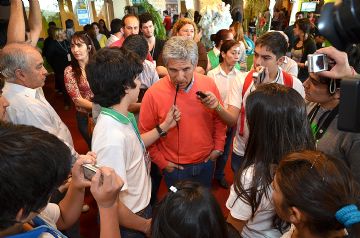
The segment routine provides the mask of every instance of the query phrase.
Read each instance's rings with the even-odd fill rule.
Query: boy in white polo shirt
[[[267,33],[258,38],[255,43],[254,69],[249,72],[248,73],[245,78],[238,78],[232,82],[231,90],[228,94],[228,109],[223,108],[216,97],[211,92],[206,92],[207,96],[202,102],[210,108],[215,109],[223,121],[229,126],[233,126],[237,124],[237,129],[235,134],[231,164],[232,170],[236,173],[242,164],[249,132],[246,123],[245,106],[247,97],[251,91],[255,90],[257,83],[261,84],[266,83],[275,83],[282,84],[286,86],[294,88],[303,98],[305,95],[303,85],[299,79],[286,73],[279,67],[284,61],[287,48],[287,44],[286,40],[282,34],[278,32],[267,32]],[[258,72],[263,67],[265,74],[263,80],[254,82],[253,75],[254,72]]]
[[[97,53],[93,59],[91,59],[86,69],[87,76],[91,88],[94,94],[93,101],[101,106],[101,111],[94,129],[92,140],[92,149],[97,155],[98,165],[103,166],[105,165],[114,169],[117,174],[123,178],[124,184],[119,196],[119,217],[122,237],[144,237],[150,233],[151,215],[151,207],[149,204],[151,193],[151,183],[149,173],[150,158],[148,156],[146,150],[146,146],[152,143],[160,137],[158,130],[154,129],[143,135],[139,133],[134,115],[128,111],[129,105],[137,101],[140,87],[140,82],[137,77],[143,71],[143,66],[139,57],[134,53],[123,48],[104,48]],[[169,112],[167,117],[163,123],[158,126],[165,132],[175,125],[180,115],[176,108],[172,107]]]

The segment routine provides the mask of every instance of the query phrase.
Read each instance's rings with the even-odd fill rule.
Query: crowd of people
[[[169,31],[170,37],[165,41],[154,36],[154,21],[148,12],[141,15],[126,14],[122,19],[112,19],[110,32],[103,20],[84,27],[84,31],[75,32],[73,20],[66,20],[66,31],[49,23],[49,38],[45,40],[42,55],[36,47],[40,32],[37,25],[40,14],[38,0],[30,1],[30,30],[27,41],[21,0],[13,0],[11,6],[7,43],[0,52],[0,237],[67,237],[61,232],[77,224],[84,203],[85,189],[89,187],[99,209],[100,237],[224,237],[269,237],[273,238],[360,237],[360,133],[337,130],[340,98],[340,86],[343,79],[359,77],[360,67],[360,47],[354,44],[346,54],[332,47],[317,49],[311,34],[311,20],[298,15],[290,37],[278,29],[284,24],[276,23],[274,29],[256,38],[253,50],[246,39],[241,23],[236,21],[227,29],[222,29],[211,37],[215,44],[213,49],[206,49],[199,39],[197,23],[189,18],[179,18]],[[55,73],[55,89],[64,94],[64,106],[75,104],[77,126],[90,151],[84,156],[76,152],[70,131],[41,91],[48,73],[44,66],[44,58],[49,62]],[[305,62],[309,53],[326,54],[330,61],[329,71],[310,73]],[[225,218],[211,190],[213,178],[222,188],[231,190],[225,205],[230,214]],[[170,192],[160,201],[156,200],[161,178]],[[226,181],[224,168],[230,157],[234,181]],[[85,164],[92,164],[96,169],[92,178],[86,178]],[[250,51],[254,52],[253,65],[248,70],[245,57]],[[59,200],[53,201],[54,194],[66,183],[66,188]],[[93,131],[88,129],[89,122],[95,123]]]

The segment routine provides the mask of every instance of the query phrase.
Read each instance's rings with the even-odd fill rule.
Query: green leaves
[[[140,6],[144,8],[146,12],[150,13],[151,14],[153,18],[153,22],[155,29],[154,33],[157,38],[164,40],[166,39],[166,31],[164,26],[162,22],[162,19],[158,11],[146,0],[142,0],[140,4]]]

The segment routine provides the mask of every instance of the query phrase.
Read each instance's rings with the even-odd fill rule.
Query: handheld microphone
[[[177,93],[178,95],[179,88],[179,84],[177,84],[176,87],[176,91],[174,101],[174,105],[176,105]]]
[[[176,121],[177,134],[178,135],[177,138],[178,136],[177,147],[178,147],[177,150],[178,150],[177,153],[177,164],[179,164],[179,149],[180,145],[179,140],[180,140],[179,135],[179,123]],[[176,84],[176,91],[174,101],[174,105],[176,105],[177,93],[178,95],[179,88],[179,84]],[[177,171],[177,183],[179,180],[179,168]]]

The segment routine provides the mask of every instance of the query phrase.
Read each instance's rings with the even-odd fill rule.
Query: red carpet
[[[70,110],[66,111],[64,109],[63,99],[62,95],[55,93],[54,86],[54,78],[50,75],[47,80],[45,85],[43,89],[46,97],[49,102],[54,108],[67,126],[71,132],[75,147],[76,151],[81,154],[85,154],[87,151],[87,146],[85,142],[81,136],[77,128],[75,116],[75,109],[73,105]],[[80,220],[81,235],[85,238],[99,238],[99,226],[97,220],[97,207],[96,202],[89,191],[87,191],[87,194],[84,202],[90,206],[90,210],[87,212],[82,214]],[[212,190],[223,211],[224,215],[227,216],[228,212],[225,206],[225,203],[227,199],[229,194],[229,190],[226,190],[218,186],[218,184],[214,181]],[[230,167],[230,161],[228,160],[225,170],[227,180],[230,184],[233,180],[233,174]],[[161,199],[166,195],[167,189],[164,182],[162,182],[158,196],[159,199]]]

